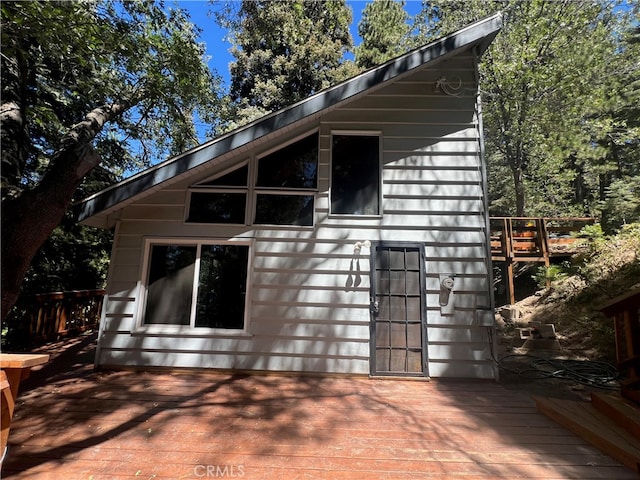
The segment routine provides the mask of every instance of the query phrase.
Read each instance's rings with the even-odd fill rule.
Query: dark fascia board
[[[77,221],[83,221],[106,210],[111,210],[120,203],[131,199],[139,194],[157,186],[164,182],[264,136],[320,112],[383,83],[456,51],[466,49],[473,45],[477,46],[479,56],[487,48],[502,26],[502,13],[497,14],[470,25],[450,35],[405,54],[364,72],[335,86],[322,91],[308,98],[203,144],[187,152],[161,163],[91,196],[75,205]]]

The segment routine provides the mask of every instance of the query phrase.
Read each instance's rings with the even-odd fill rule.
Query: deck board
[[[363,377],[330,377],[234,374],[207,372],[95,372],[78,362],[71,361],[67,370],[52,367],[56,362],[55,352],[49,365],[33,373],[18,400],[8,454],[3,465],[2,479],[147,479],[206,478],[207,468],[219,478],[276,479],[452,478],[479,479],[637,479],[635,473],[539,413],[530,397],[491,382],[373,380]],[[77,348],[92,349],[91,344],[78,339]],[[71,353],[73,341],[64,346],[63,353]]]

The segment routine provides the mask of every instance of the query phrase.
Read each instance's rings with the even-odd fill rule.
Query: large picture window
[[[171,325],[240,330],[244,329],[249,249],[249,245],[200,243],[194,244],[180,244],[159,243],[150,245],[149,252],[146,298],[143,325]]]
[[[331,181],[331,214],[360,215],[381,215],[380,200],[380,137],[376,135],[334,134],[332,138]]]

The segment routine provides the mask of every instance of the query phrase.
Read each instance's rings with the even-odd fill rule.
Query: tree
[[[230,100],[225,117],[231,122],[226,128],[233,127],[292,104],[357,73],[353,63],[344,60],[344,56],[352,47],[352,40],[349,30],[351,11],[343,0],[319,1],[307,0],[285,1],[243,0],[235,12],[233,3],[219,18],[219,22],[229,30],[234,43],[231,51],[236,60],[230,65],[231,75]]]
[[[512,179],[512,192],[514,208],[510,213],[514,215],[583,213],[594,204],[588,179],[593,176],[593,165],[607,153],[593,140],[593,131],[586,120],[605,103],[607,87],[613,81],[608,62],[619,54],[619,43],[616,33],[619,22],[624,21],[624,16],[615,14],[612,2],[575,2],[570,0],[550,1],[539,0],[427,2],[422,17],[439,36],[500,10],[505,13],[505,26],[483,58],[480,67],[480,85],[484,102],[483,110],[489,167],[492,174],[507,167]],[[492,198],[499,198],[502,192],[492,192]]]
[[[379,0],[368,3],[364,8],[358,28],[358,32],[363,41],[355,49],[356,65],[361,68],[366,69],[380,64],[409,50],[409,44],[411,28],[408,22],[410,17],[404,9],[405,1],[383,0]]]
[[[65,215],[77,189],[88,176],[102,169],[116,175],[152,160],[152,151],[159,155],[179,152],[195,144],[193,114],[198,111],[204,117],[215,114],[218,80],[203,61],[203,47],[196,42],[197,32],[183,11],[164,9],[154,2],[95,0],[83,2],[2,2],[2,102],[0,113],[2,150],[2,319],[18,298],[20,286],[34,256]],[[139,149],[138,156],[127,152]]]
[[[593,176],[597,182],[597,197],[600,201],[602,226],[607,233],[612,233],[618,230],[625,224],[640,221],[640,6],[636,3],[631,15],[631,25],[625,24],[618,34],[622,41],[616,56],[610,59],[608,67],[613,74],[608,77],[605,85],[606,102],[589,117],[585,123],[590,129],[593,141],[598,144],[606,153],[595,164]]]

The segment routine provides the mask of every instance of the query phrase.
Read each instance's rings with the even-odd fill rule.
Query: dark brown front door
[[[371,375],[428,376],[427,365],[425,310],[425,275],[423,245],[415,243],[390,243],[380,242],[371,247]]]

